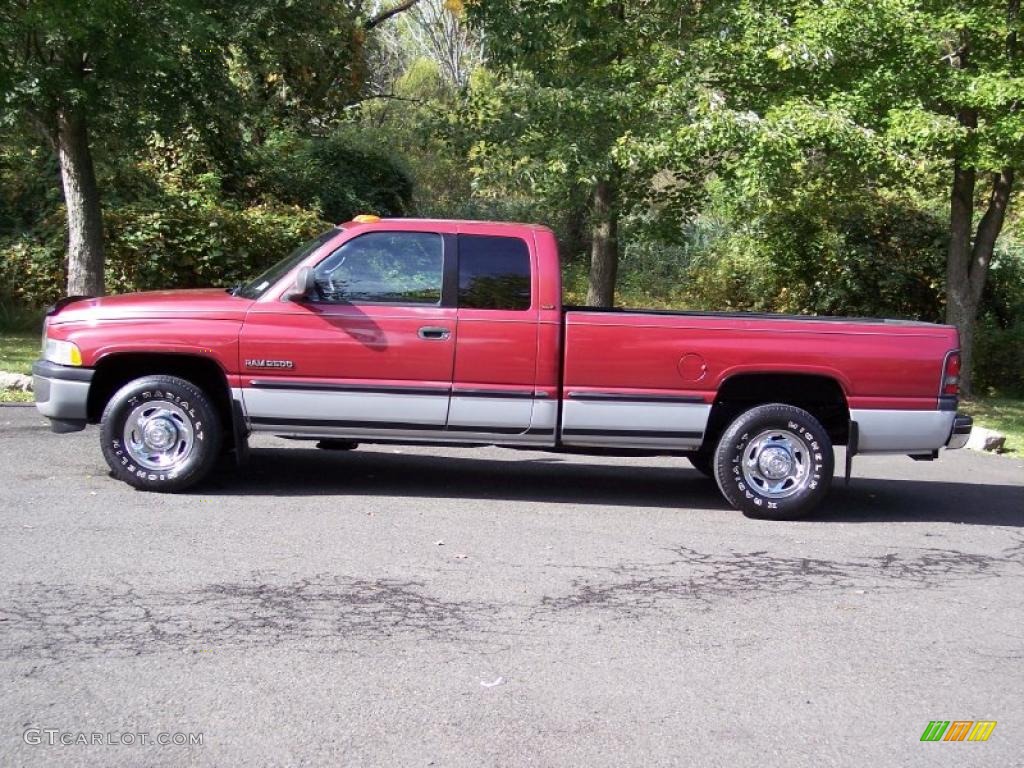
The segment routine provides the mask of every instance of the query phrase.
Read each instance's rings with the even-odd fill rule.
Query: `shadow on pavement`
[[[869,478],[854,478],[848,487],[843,487],[842,479],[836,478],[831,494],[813,518],[835,522],[935,522],[1024,527],[1024,486]]]
[[[566,461],[558,455],[539,457],[524,455],[522,459],[476,458],[397,453],[384,450],[362,449],[344,453],[290,449],[253,449],[249,462],[244,468],[229,467],[213,480],[205,482],[198,493],[298,497],[309,495],[372,495],[414,497],[462,498],[652,507],[693,506],[715,509],[730,509],[713,483],[680,459],[680,468],[593,464]]]
[[[292,497],[328,495],[375,495],[412,497],[465,498],[643,507],[693,508],[731,511],[713,483],[680,459],[678,468],[569,462],[558,456],[513,460],[422,455],[370,450],[335,453],[291,448],[253,450],[248,466],[236,468],[231,465],[202,487],[200,494],[258,495]],[[848,488],[837,476],[831,493],[817,513],[806,519],[821,522],[943,522],[1024,527],[1024,486],[865,478],[854,478]]]

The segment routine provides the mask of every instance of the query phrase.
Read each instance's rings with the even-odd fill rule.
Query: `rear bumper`
[[[946,444],[946,449],[961,449],[966,445],[970,437],[973,424],[973,419],[966,414],[958,413],[955,418],[950,436]]]
[[[851,410],[851,420],[856,422],[858,431],[857,454],[897,454],[920,455],[929,454],[942,448],[957,449],[964,447],[969,437],[972,424],[970,416],[956,412],[954,408],[943,408],[939,410],[889,410],[857,409]]]
[[[33,384],[37,410],[51,420],[51,427],[54,432],[62,433],[83,430],[87,422],[87,407],[89,388],[95,371],[91,369],[58,365],[49,361],[39,360],[33,366]]]

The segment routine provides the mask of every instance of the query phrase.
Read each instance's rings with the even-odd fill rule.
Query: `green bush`
[[[53,154],[44,150],[37,142],[31,141],[9,129],[5,130],[0,117],[0,236],[34,227],[38,220],[59,205],[61,198],[57,160]]]
[[[15,333],[31,331],[36,332],[40,330],[42,323],[43,309],[27,306],[16,298],[0,291],[0,333]]]
[[[222,203],[208,203],[194,206],[175,200],[161,207],[141,202],[110,211],[106,215],[107,243],[106,289],[111,293],[172,287],[228,286],[252,277],[288,253],[297,245],[330,227],[313,214],[291,206],[267,205],[244,207]]]
[[[178,287],[227,286],[251,277],[291,251],[297,245],[331,226],[312,213],[280,204],[244,207],[234,204],[198,200],[186,195],[137,202],[105,209],[107,293]],[[9,302],[25,307],[39,307],[62,297],[66,280],[64,215],[62,210],[50,216],[29,233],[9,237],[0,242],[0,285],[5,286]]]
[[[979,392],[996,392],[1024,396],[1024,248],[1004,247],[998,250],[992,264],[983,300],[983,311],[975,335],[975,385]]]
[[[979,322],[975,335],[975,361],[974,388],[980,393],[1024,396],[1024,318],[1020,318],[1008,327],[1001,326],[991,313],[987,313]]]
[[[384,216],[401,216],[411,211],[413,186],[409,175],[379,149],[368,147],[360,137],[339,133],[325,138],[305,138],[287,134],[276,134],[255,153],[256,184],[260,190],[283,202],[318,211],[323,218],[335,222],[343,222],[360,213],[372,213]]]
[[[817,314],[907,318],[940,321],[943,315],[945,244],[944,225],[939,216],[891,201],[874,201],[869,205],[847,208],[828,219],[793,210],[757,220],[710,242],[694,254],[687,278],[687,292],[693,305],[708,309],[742,309]]]

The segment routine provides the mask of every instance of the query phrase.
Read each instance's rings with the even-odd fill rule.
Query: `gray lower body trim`
[[[294,421],[355,422],[380,422],[382,428],[386,428],[389,423],[414,424],[425,429],[443,429],[447,418],[449,399],[447,395],[390,394],[375,392],[337,391],[310,391],[299,389],[272,389],[244,388],[242,393],[246,414],[254,429],[275,431],[269,423],[287,424]]]
[[[951,411],[886,410],[873,409],[853,409],[850,414],[851,420],[858,424],[858,454],[891,453],[897,454],[930,452],[945,446],[950,437],[956,413]]]
[[[543,443],[550,447],[555,445],[554,435],[558,417],[558,401],[549,399],[535,399],[532,404],[531,432],[545,435]]]
[[[557,404],[550,400],[517,397],[485,396],[478,392],[466,395],[404,394],[400,388],[390,391],[299,389],[253,387],[233,390],[233,396],[243,403],[246,421],[252,430],[292,437],[341,438],[358,441],[381,439],[392,441],[471,443],[522,446],[553,447]]]
[[[80,422],[83,429],[87,418],[87,409],[88,395],[93,371],[89,369],[71,368],[40,362],[34,366],[33,386],[37,410],[45,417],[63,422]],[[61,431],[71,431],[65,428]]]
[[[533,409],[532,399],[498,397],[466,396],[455,394],[451,399],[448,414],[447,424],[451,427],[480,427],[480,431],[487,431],[487,427],[494,427],[502,429],[514,429],[523,432],[530,428]]]
[[[565,445],[598,447],[695,449],[701,446],[711,407],[702,403],[633,401],[628,399],[617,401],[604,399],[592,400],[571,399],[564,402],[562,420],[562,438]]]
[[[254,431],[271,432],[279,437],[336,438],[360,442],[445,443],[511,446],[552,447],[554,442],[553,431],[531,430],[515,433],[501,433],[493,431],[476,431],[472,428],[436,429],[410,429],[402,425],[384,426],[380,428],[344,423],[332,425],[328,422],[301,424],[292,423],[287,424],[269,422],[253,424]]]

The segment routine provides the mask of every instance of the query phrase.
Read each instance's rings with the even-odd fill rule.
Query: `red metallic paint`
[[[130,353],[160,353],[195,355],[215,360],[227,374],[238,369],[237,339],[252,301],[231,295],[221,289],[195,290],[161,291],[104,297],[74,302],[49,318],[49,336],[75,342],[81,350],[84,367],[94,367],[110,355]]]
[[[340,382],[385,379],[403,382],[408,385],[450,386],[456,337],[456,311],[451,308],[429,307],[359,306],[328,305],[305,302],[278,301],[273,304],[260,303],[253,307],[246,318],[239,341],[239,372],[263,379],[274,378],[293,380],[309,377]],[[246,359],[289,360],[295,366],[290,369],[262,369],[245,366]],[[448,327],[453,333],[445,340],[423,340],[416,333],[424,326]]]
[[[234,385],[247,386],[252,378],[289,377],[359,383],[382,382],[462,387],[531,387],[553,398],[562,377],[563,390],[694,395],[710,403],[719,387],[732,376],[750,373],[803,373],[831,377],[843,388],[851,408],[936,409],[945,354],[959,346],[952,326],[734,315],[608,313],[582,310],[565,312],[564,364],[560,268],[555,238],[548,228],[516,224],[402,219],[363,224],[349,223],[298,267],[314,265],[347,240],[367,231],[388,230],[516,236],[528,241],[534,267],[532,308],[522,312],[423,307],[317,305],[283,299],[294,279],[294,270],[255,302],[218,290],[162,291],[77,301],[50,318],[50,335],[79,344],[85,366],[94,366],[109,355],[128,352],[166,352],[197,355],[216,360]],[[686,355],[701,355],[707,368],[700,381],[682,379],[679,364]],[[245,369],[245,358],[293,360],[295,369]],[[450,327],[451,335],[446,341],[422,340],[416,330],[425,325]]]
[[[788,373],[821,375],[835,380],[842,387],[852,408],[935,409],[944,354],[958,345],[955,328],[945,326],[875,322],[701,315],[653,315],[573,311],[566,314],[565,388],[699,395],[709,404],[722,383],[735,375],[755,373]],[[702,356],[709,370],[699,382],[685,382],[679,374],[679,358],[692,353]]]

